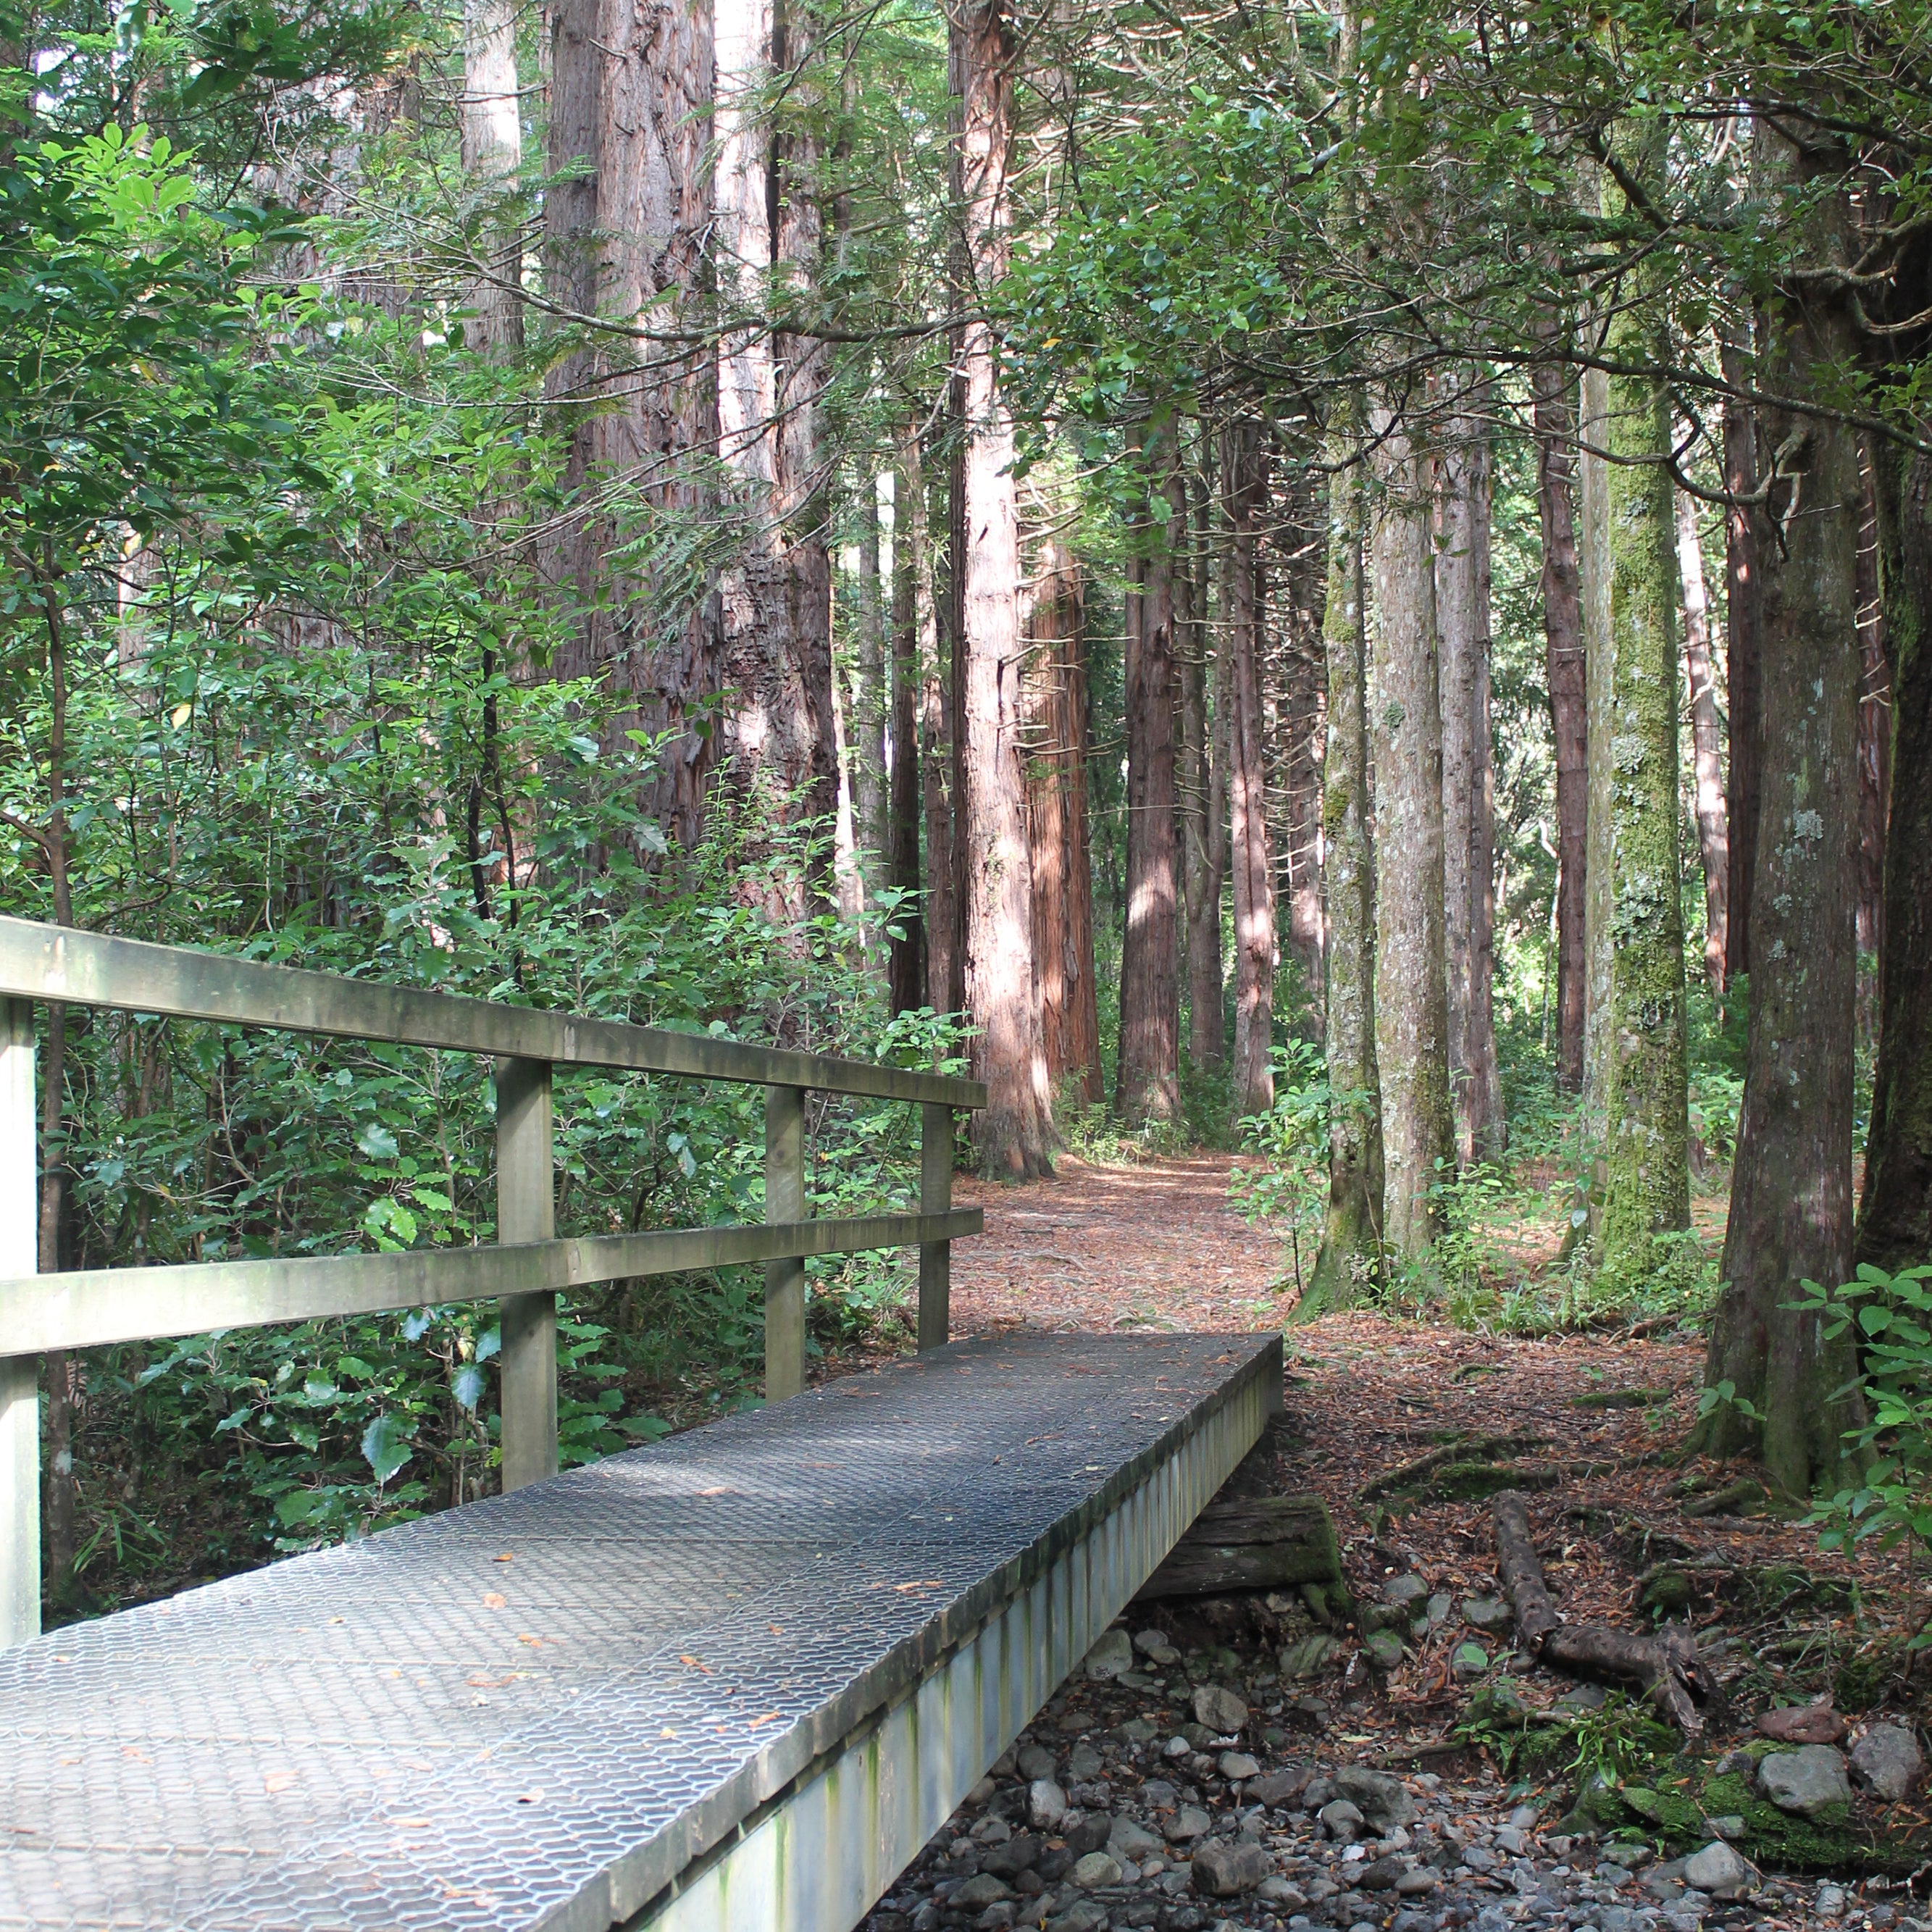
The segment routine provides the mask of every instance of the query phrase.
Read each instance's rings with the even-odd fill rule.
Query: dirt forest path
[[[1682,1462],[1676,1454],[1694,1419],[1703,1348],[1695,1331],[1510,1337],[1353,1310],[1286,1329],[1286,1414],[1244,1472],[1279,1493],[1318,1492],[1334,1514],[1354,1612],[1323,1634],[1292,1597],[1163,1603],[1129,1611],[1134,1669],[1102,1682],[1078,1670],[871,1918],[872,1932],[1767,1932],[1798,1926],[1918,1932],[1924,1905],[1869,1864],[1872,1827],[1932,1835],[1922,1793],[1876,1814],[1862,1796],[1838,1867],[1768,1856],[1783,1840],[1740,1840],[1760,1862],[1736,1883],[1717,1831],[1694,1808],[1779,1821],[1739,1772],[1670,1802],[1694,1808],[1675,1840],[1631,1812],[1594,1832],[1564,1821],[1574,1784],[1568,1763],[1524,1764],[1451,1742],[1477,1699],[1497,1690],[1568,1736],[1597,1720],[1601,1694],[1514,1657],[1498,1594],[1489,1493],[1500,1478],[1526,1492],[1533,1534],[1564,1620],[1646,1630],[1661,1571],[1675,1569],[1690,1619],[1734,1707],[1703,1762],[1746,1740],[1760,1711],[1836,1692],[1853,1726],[1922,1722],[1922,1697],[1891,1653],[1915,1606],[1903,1553],[1820,1554],[1815,1529],[1759,1511],[1744,1468]],[[1268,1330],[1282,1324],[1294,1301],[1292,1251],[1229,1204],[1230,1157],[1200,1154],[1110,1168],[1066,1161],[1056,1180],[1012,1188],[962,1181],[955,1199],[986,1210],[986,1234],[953,1250],[955,1334],[1008,1330]],[[1204,1685],[1233,1693],[1245,1720],[1213,1742],[1198,1720]],[[1677,1790],[1667,1751],[1624,1779]],[[1213,1888],[1252,1845],[1260,1854],[1244,1883]],[[1339,1795],[1354,1800],[1353,1825],[1316,1812]],[[1376,1626],[1400,1660],[1371,1655]]]

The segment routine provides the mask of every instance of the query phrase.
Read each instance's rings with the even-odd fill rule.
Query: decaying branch
[[[1540,1661],[1568,1675],[1635,1682],[1642,1685],[1687,1738],[1700,1735],[1705,1725],[1699,1704],[1721,1707],[1721,1694],[1687,1625],[1669,1624],[1648,1637],[1613,1630],[1603,1626],[1565,1624],[1554,1607],[1531,1534],[1526,1500],[1519,1491],[1500,1492],[1492,1501],[1499,1579],[1511,1605],[1522,1645]]]

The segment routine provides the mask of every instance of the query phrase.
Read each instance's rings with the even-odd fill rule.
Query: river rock
[[[1082,1890],[1092,1890],[1120,1884],[1122,1876],[1122,1865],[1106,1851],[1095,1850],[1085,1853],[1077,1860],[1066,1876],[1068,1882]]]
[[[1150,1856],[1163,1855],[1165,1843],[1160,1837],[1129,1819],[1117,1816],[1113,1820],[1106,1848],[1117,1860],[1140,1862]]]
[[[1292,1681],[1304,1681],[1318,1677],[1325,1671],[1340,1647],[1332,1637],[1318,1632],[1280,1650],[1277,1660],[1281,1676]]]
[[[1406,1574],[1390,1580],[1383,1586],[1381,1592],[1384,1602],[1398,1606],[1409,1606],[1426,1598],[1430,1593],[1427,1584],[1420,1578],[1412,1574]]]
[[[1183,1804],[1163,1827],[1164,1835],[1169,1844],[1184,1844],[1205,1836],[1211,1828],[1213,1821],[1207,1812],[1198,1807]]]
[[[1029,1782],[1057,1778],[1058,1760],[1053,1752],[1035,1743],[1022,1747],[1017,1756],[1017,1768],[1020,1776]]]
[[[1760,1734],[1778,1742],[1797,1744],[1834,1745],[1844,1737],[1846,1721],[1826,1702],[1766,1711],[1756,1719],[1755,1727]]]
[[[1217,1841],[1203,1845],[1194,1855],[1190,1870],[1195,1890],[1205,1897],[1222,1898],[1236,1897],[1254,1889],[1270,1874],[1270,1861],[1262,1846],[1247,1840]]]
[[[1850,1802],[1852,1796],[1844,1755],[1827,1744],[1805,1744],[1793,1752],[1770,1754],[1760,1762],[1759,1784],[1769,1800],[1780,1810],[1809,1819]]]
[[[1240,1698],[1220,1686],[1210,1684],[1198,1687],[1192,1694],[1192,1704],[1197,1723],[1217,1736],[1237,1733],[1247,1721],[1248,1707]]]
[[[1310,1781],[1311,1774],[1305,1767],[1267,1773],[1250,1783],[1245,1794],[1249,1802],[1273,1808],[1287,1805],[1304,1792]]]
[[[1458,1682],[1473,1682],[1482,1677],[1489,1669],[1490,1660],[1488,1654],[1479,1643],[1470,1640],[1457,1646],[1451,1660],[1451,1673]]]
[[[1258,1777],[1261,1768],[1258,1762],[1252,1756],[1244,1752],[1228,1751],[1221,1754],[1218,1761],[1218,1768],[1222,1778],[1232,1782],[1246,1780]]]
[[[1709,1844],[1685,1861],[1684,1875],[1687,1886],[1718,1897],[1733,1897],[1752,1886],[1758,1876],[1752,1866],[1731,1846],[1720,1840]]]
[[[1346,1798],[1337,1798],[1322,1808],[1318,1815],[1321,1824],[1330,1838],[1343,1844],[1352,1844],[1360,1836],[1366,1820],[1361,1810]]]
[[[946,1902],[950,1907],[963,1910],[976,1910],[1013,1896],[1010,1888],[998,1876],[983,1871],[960,1884],[950,1896]]]
[[[1404,1656],[1403,1644],[1393,1630],[1382,1629],[1372,1631],[1364,1641],[1364,1652],[1372,1666],[1385,1673],[1399,1669]]]
[[[1036,1778],[1030,1783],[1028,1792],[1028,1815],[1030,1822],[1037,1828],[1048,1832],[1058,1828],[1069,1807],[1066,1796],[1059,1784],[1050,1778]]]
[[[1873,1726],[1853,1745],[1849,1760],[1853,1778],[1882,1801],[1893,1802],[1907,1797],[1922,1772],[1923,1759],[1912,1733],[1900,1725],[1882,1724]]]
[[[1344,1766],[1335,1772],[1334,1784],[1341,1796],[1359,1808],[1361,1816],[1383,1832],[1412,1822],[1415,1816],[1414,1803],[1400,1780],[1389,1774],[1358,1766]]]
[[[1018,1832],[1005,1843],[992,1846],[981,1856],[981,1871],[1009,1880],[1038,1863],[1044,1848],[1040,1838],[1031,1832]]]
[[[1090,1744],[1082,1742],[1076,1744],[1069,1755],[1066,1768],[1068,1781],[1088,1781],[1097,1778],[1104,1768],[1104,1762],[1100,1753]]]
[[[1126,1630],[1116,1628],[1107,1630],[1088,1651],[1084,1660],[1084,1675],[1093,1682],[1110,1682],[1134,1668],[1135,1658],[1132,1641]]]
[[[1464,1598],[1462,1606],[1462,1621],[1473,1628],[1488,1631],[1502,1630],[1509,1624],[1511,1614],[1507,1605],[1499,1599],[1486,1597],[1471,1597]]]

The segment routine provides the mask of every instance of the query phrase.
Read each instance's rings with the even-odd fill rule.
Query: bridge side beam
[[[954,1156],[954,1118],[950,1105],[928,1102],[922,1104],[920,1207],[922,1215],[944,1213],[950,1210]],[[920,1252],[920,1280],[917,1346],[921,1351],[944,1346],[949,1340],[950,1242],[942,1240],[921,1244]]]
[[[805,1326],[805,1264],[802,1258],[789,1257],[765,1264],[766,1400],[778,1402],[801,1392],[804,1386]],[[765,1218],[767,1222],[794,1222],[805,1219],[803,1110],[805,1089],[772,1084],[766,1089],[765,1151]]]
[[[32,1355],[0,1356],[0,1650],[28,1640],[40,1633],[40,1558],[38,1358]],[[28,1276],[37,1271],[38,1208],[34,1018],[32,1004],[26,1000],[0,1000],[0,1276]],[[6,1311],[0,1308],[0,1339],[7,1333]]]
[[[545,1291],[502,1297],[499,1301],[501,1344],[502,1488],[506,1493],[554,1476],[558,1471],[556,1296]],[[496,1061],[498,1242],[504,1244],[548,1241],[554,1238],[554,1121],[551,1064],[543,1060],[506,1058]]]

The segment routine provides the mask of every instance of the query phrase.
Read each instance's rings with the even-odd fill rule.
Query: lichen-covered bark
[[[1607,1114],[1610,940],[1611,728],[1613,658],[1611,632],[1608,464],[1600,453],[1607,440],[1608,382],[1602,370],[1591,369],[1582,378],[1578,494],[1580,609],[1584,652],[1586,760],[1582,1120],[1584,1138],[1592,1163],[1591,1239],[1594,1244],[1600,1220],[1602,1148]]]
[[[986,1171],[1004,1179],[1050,1173],[1054,1132],[1050,1108],[1042,1105],[1045,1076],[1032,939],[1032,890],[1024,785],[1018,664],[1018,550],[1012,418],[1000,389],[991,326],[976,314],[960,332],[966,436],[962,468],[964,549],[955,566],[961,577],[958,668],[965,883],[964,933],[967,1006],[977,1029],[972,1045],[973,1072],[988,1085],[988,1105],[974,1116],[972,1133]],[[980,0],[955,25],[963,100],[962,142],[966,242],[977,285],[992,286],[1006,268],[1008,210],[1005,199],[1012,123],[1012,25],[1002,0]]]
[[[1126,914],[1120,965],[1120,1018],[1115,1106],[1129,1122],[1172,1120],[1179,1114],[1179,879],[1175,824],[1176,786],[1173,554],[1177,538],[1170,518],[1142,535],[1149,541],[1142,585],[1130,615],[1126,701],[1128,764]],[[1150,500],[1166,502],[1166,482],[1178,462],[1171,414],[1154,424],[1146,434],[1144,460]]]
[[[1748,404],[1727,397],[1723,406],[1722,430],[1726,491],[1732,500],[1726,511],[1727,760],[1726,804],[1728,845],[1726,975],[1727,982],[1750,970],[1750,907],[1759,818],[1762,722],[1760,694],[1761,579],[1756,524],[1750,503],[1757,487],[1754,423]],[[1750,374],[1744,350],[1727,343],[1721,350],[1724,380],[1735,387],[1748,388]]]
[[[1272,1107],[1272,996],[1276,955],[1276,910],[1268,830],[1261,698],[1262,611],[1258,534],[1267,508],[1266,470],[1258,424],[1245,422],[1229,426],[1222,434],[1223,496],[1230,524],[1222,649],[1227,657],[1228,769],[1236,955],[1233,1111],[1237,1119],[1268,1112]]]
[[[1719,1407],[1706,1421],[1702,1445],[1715,1454],[1736,1454],[1756,1436],[1769,1473],[1788,1492],[1801,1496],[1846,1473],[1845,1431],[1861,1419],[1862,1405],[1840,1392],[1857,1368],[1851,1333],[1828,1340],[1820,1318],[1795,1309],[1806,1280],[1836,1286],[1851,1272],[1858,670],[1855,556],[1861,490],[1856,432],[1828,417],[1763,407],[1760,418],[1764,446],[1777,457],[1767,512],[1774,536],[1763,543],[1762,807],[1754,890],[1750,1032],[1744,1091],[1722,1271],[1726,1284],[1711,1330],[1706,1386],[1730,1383],[1763,1414],[1761,1430],[1736,1408]],[[1760,353],[1763,388],[1774,395],[1823,399],[1856,349],[1846,299],[1813,283],[1768,314]],[[1754,178],[1770,194],[1798,188],[1826,160],[1760,124],[1754,154]],[[1805,222],[1810,260],[1840,259],[1845,211],[1829,192],[1813,202]]]
[[[1366,722],[1364,480],[1359,466],[1336,466],[1330,481],[1329,572],[1324,626],[1327,656],[1328,730],[1323,785],[1328,938],[1324,1049],[1330,1094],[1330,1186],[1323,1243],[1306,1304],[1312,1310],[1346,1298],[1356,1286],[1378,1278],[1381,1258],[1383,1177],[1379,1082],[1376,1047],[1374,862],[1370,830]]]
[[[1479,382],[1468,388],[1446,422],[1438,470],[1439,539],[1435,561],[1442,723],[1445,946],[1450,1066],[1458,1156],[1462,1163],[1498,1159],[1503,1150],[1504,1127],[1492,1012],[1494,805],[1489,696],[1492,461],[1486,423],[1487,387]]]
[[[1204,544],[1196,539],[1188,543],[1190,568],[1176,572],[1176,645],[1181,742],[1178,782],[1185,910],[1190,1058],[1196,1068],[1218,1067],[1224,1060],[1221,856],[1210,830],[1219,821],[1213,800],[1224,774],[1216,770],[1208,701],[1208,667],[1211,635],[1208,620],[1208,573]],[[1183,476],[1177,469],[1168,488],[1184,528],[1188,526]]]
[[[1610,809],[1608,896],[1609,998],[1606,1016],[1603,1204],[1595,1256],[1605,1272],[1627,1279],[1648,1274],[1662,1259],[1657,1238],[1689,1226],[1687,1034],[1678,784],[1677,587],[1671,484],[1659,460],[1671,449],[1670,398],[1661,377],[1615,374],[1608,380],[1607,478],[1611,670],[1606,758]],[[1625,366],[1655,366],[1668,358],[1655,304],[1642,299],[1628,304],[1611,324],[1610,358]],[[1654,172],[1658,158],[1648,135],[1625,156],[1631,170]],[[1621,191],[1611,182],[1605,189],[1606,206],[1621,212]]]
[[[1448,1057],[1448,1001],[1444,959],[1442,732],[1430,491],[1426,464],[1408,428],[1378,408],[1370,510],[1376,615],[1368,704],[1377,848],[1375,1010],[1385,1167],[1383,1233],[1388,1250],[1406,1258],[1425,1257],[1440,1233],[1439,1207],[1433,1190],[1456,1156]]]
[[[1887,562],[1886,622],[1892,656],[1894,758],[1886,866],[1880,1035],[1856,1257],[1890,1271],[1932,1258],[1932,458],[1881,450],[1879,499]]]
[[[1696,813],[1706,890],[1705,968],[1712,992],[1720,995],[1724,989],[1729,875],[1728,838],[1719,741],[1719,722],[1710,643],[1709,621],[1696,502],[1680,491],[1676,499],[1678,552],[1684,621],[1684,653],[1693,734]]]
[[[1574,1093],[1582,1085],[1586,999],[1585,908],[1587,827],[1587,701],[1576,529],[1574,379],[1568,368],[1538,368],[1532,373],[1543,557],[1540,581],[1544,614],[1546,680],[1555,753],[1556,842],[1558,853],[1556,1016],[1559,1084]]]

